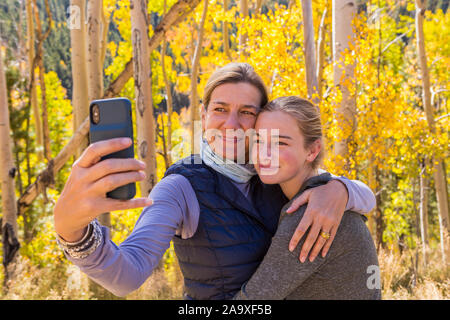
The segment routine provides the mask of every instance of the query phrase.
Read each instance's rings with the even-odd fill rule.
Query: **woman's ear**
[[[201,118],[202,130],[202,134],[204,134],[206,126],[206,112],[207,112],[205,107],[204,104],[201,104]]]
[[[309,148],[309,151],[306,160],[309,162],[313,162],[316,158],[321,150],[321,141],[322,140],[318,139],[317,140],[313,142]]]

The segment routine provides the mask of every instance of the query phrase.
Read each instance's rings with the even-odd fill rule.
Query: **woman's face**
[[[312,148],[305,148],[305,141],[296,121],[293,117],[282,111],[261,112],[258,117],[255,126],[256,134],[252,149],[252,160],[257,171],[263,183],[270,184],[278,184],[289,181],[297,177],[303,177],[310,172],[310,164],[315,158],[320,150],[320,145],[317,150],[317,144]]]
[[[239,160],[238,163],[245,163],[245,159],[248,159],[249,134],[253,131],[257,115],[260,109],[261,99],[261,95],[258,89],[254,86],[248,83],[241,82],[239,83],[228,83],[220,85],[213,90],[209,104],[202,112],[202,126],[205,131],[205,136],[213,151],[224,158],[235,161]]]

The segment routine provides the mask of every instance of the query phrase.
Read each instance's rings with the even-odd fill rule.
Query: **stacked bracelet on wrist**
[[[101,242],[102,234],[101,228],[98,222],[94,219],[88,226],[87,232],[80,241],[74,242],[69,242],[64,240],[57,234],[56,236],[57,242],[62,249],[72,258],[82,259],[90,255],[99,246]]]

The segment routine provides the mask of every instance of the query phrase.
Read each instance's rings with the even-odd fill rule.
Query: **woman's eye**
[[[221,107],[217,107],[213,109],[215,110],[213,111],[221,112],[225,112],[225,109]]]
[[[256,114],[252,112],[248,111],[242,111],[243,114],[248,115],[256,116]]]

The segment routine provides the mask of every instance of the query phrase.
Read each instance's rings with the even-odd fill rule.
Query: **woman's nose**
[[[228,115],[228,116],[223,125],[223,128],[226,129],[237,129],[241,128],[241,123],[240,125],[239,119],[236,113],[232,112],[231,111]]]

